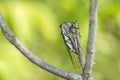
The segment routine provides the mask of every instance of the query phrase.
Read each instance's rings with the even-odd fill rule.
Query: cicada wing
[[[80,69],[80,65],[79,60],[77,55],[72,52],[68,49],[67,50],[68,52],[73,66],[75,70],[76,69]]]
[[[80,68],[80,64],[78,58],[78,57],[75,53],[75,51],[72,44],[71,45],[71,40],[68,40],[70,39],[65,36],[65,35],[61,35],[63,36],[65,45],[69,54],[70,59],[74,68],[77,69],[75,68]]]

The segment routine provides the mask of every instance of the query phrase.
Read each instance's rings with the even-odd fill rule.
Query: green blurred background
[[[81,38],[81,42],[85,53],[86,51],[87,39],[88,35],[89,17],[89,0],[25,0],[27,1],[21,0],[0,0],[0,10],[1,10],[6,22],[10,28],[15,34],[18,39],[32,52],[37,56],[41,58],[47,62],[57,67],[66,71],[74,72],[78,72],[73,67],[70,60],[69,56],[67,53],[62,37],[61,37],[59,25],[64,22],[69,21],[73,21],[77,20],[80,26]],[[93,68],[93,75],[95,79],[96,80],[120,80],[120,0],[99,0],[98,3],[98,25],[97,32],[96,45],[95,60],[95,64]],[[0,80],[64,80],[52,74],[47,72],[28,61],[18,50],[7,41],[0,30]]]

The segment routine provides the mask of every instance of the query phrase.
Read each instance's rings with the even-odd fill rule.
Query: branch
[[[96,34],[97,20],[97,0],[90,0],[90,15],[89,30],[88,42],[87,49],[87,53],[85,65],[83,76],[85,78],[82,80],[94,80],[89,78],[91,77],[89,76],[92,76],[92,69],[94,60],[94,56],[95,44]]]
[[[27,59],[39,67],[43,69],[56,75],[63,78],[70,80],[82,80],[82,79],[81,75],[76,74],[72,73],[66,72],[51,65],[45,62],[41,59],[34,55],[26,48],[21,44],[19,40],[15,37],[13,32],[7,27],[7,25],[4,20],[0,11],[0,26],[4,35],[8,41],[18,49]]]
[[[79,27],[77,22],[76,24],[76,28],[77,28],[79,29],[76,29],[77,36],[78,48],[78,58],[82,67],[82,72],[84,70],[84,66],[85,62],[84,52],[83,52],[81,44],[79,40],[80,40],[80,36]]]

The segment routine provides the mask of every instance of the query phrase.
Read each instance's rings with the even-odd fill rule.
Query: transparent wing
[[[80,65],[79,60],[77,55],[72,52],[68,50],[69,55],[73,66],[75,69],[80,69]]]

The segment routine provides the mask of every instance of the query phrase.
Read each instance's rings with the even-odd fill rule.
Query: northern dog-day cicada
[[[74,66],[73,58],[72,57],[71,52],[76,53],[74,54],[78,54],[78,36],[80,36],[80,34],[78,32],[79,27],[77,22],[66,22],[60,25],[61,29],[61,33],[63,37],[64,41],[65,44],[69,53],[73,66]]]

